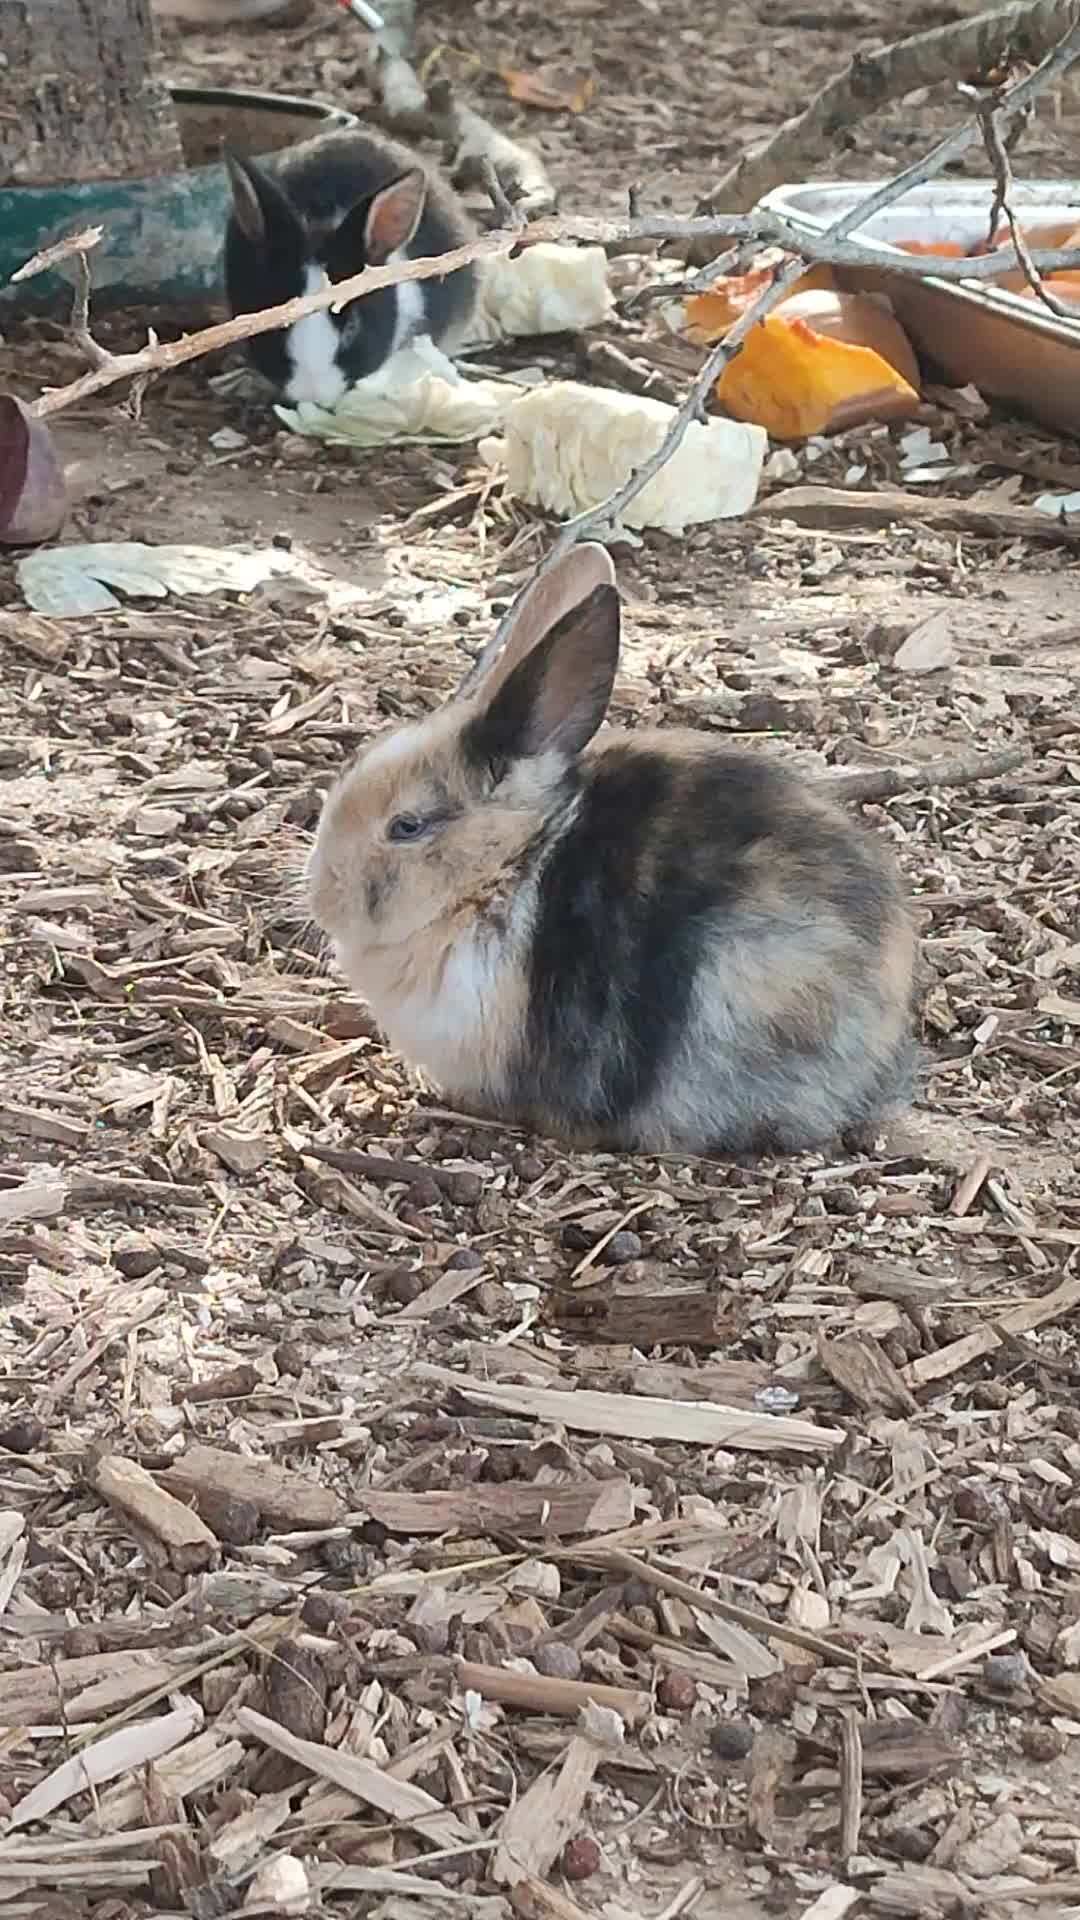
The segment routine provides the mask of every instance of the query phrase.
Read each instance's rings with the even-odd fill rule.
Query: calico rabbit
[[[906,1099],[912,1067],[913,927],[890,852],[808,780],[767,755],[722,747],[689,729],[597,733],[613,690],[621,614],[610,561],[602,546],[579,546],[517,602],[502,650],[436,714],[375,738],[334,786],[322,812],[307,872],[308,902],[347,980],[369,1003],[391,1044],[458,1102],[576,1143],[643,1151],[791,1152],[868,1134]]]
[[[272,166],[226,153],[233,203],[225,238],[225,286],[232,315],[258,311],[350,277],[366,267],[445,253],[471,238],[472,229],[450,188],[432,175],[409,150],[384,137],[349,131],[322,136],[276,158]],[[288,402],[310,401],[331,409],[353,384],[374,374],[415,335],[425,334],[450,353],[463,343],[476,301],[477,275],[470,265],[446,275],[389,286],[351,302],[339,312],[324,310],[277,331],[254,336],[246,343],[253,363]]]

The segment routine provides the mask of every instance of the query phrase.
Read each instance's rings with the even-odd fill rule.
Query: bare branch
[[[101,226],[93,226],[69,235],[33,256],[9,277],[12,284],[20,283],[52,269],[73,256],[83,256],[102,241],[104,230]]]
[[[992,244],[1002,216],[1007,220],[1014,249],[1031,290],[1050,311],[1059,317],[1071,317],[1072,310],[1046,287],[1016,217],[1013,201],[1014,181],[1006,134],[1007,117],[1002,108],[1008,97],[998,89],[988,95],[963,85],[959,90],[972,98],[987,155],[993,172],[995,186],[988,227],[988,242]]]
[[[918,767],[886,767],[822,775],[821,783],[832,797],[852,805],[888,800],[905,793],[964,786],[1006,775],[1027,762],[1030,756],[1026,747],[1018,746],[987,753],[976,753],[937,760]]]
[[[435,79],[429,87],[417,74],[415,59],[415,11],[413,0],[388,0],[383,10],[385,17],[368,68],[378,103],[372,119],[399,136],[432,138],[444,144],[454,184],[463,189],[479,183],[489,192],[497,224],[507,226],[506,207],[515,208],[518,222],[556,211],[557,195],[538,152],[504,133],[457,95],[446,78]]]
[[[1014,247],[961,257],[915,255],[838,237],[839,224],[819,234],[811,232],[778,213],[765,211],[748,215],[678,216],[652,213],[624,221],[567,216],[533,221],[518,238],[527,245],[542,241],[574,241],[628,251],[630,244],[662,240],[717,242],[728,239],[745,244],[751,252],[757,247],[778,246],[786,252],[799,252],[806,261],[851,268],[885,269],[907,277],[992,282],[1008,275],[1022,264]],[[904,184],[894,197],[890,187],[862,202],[857,210],[860,226],[891,200],[932,175],[924,171],[938,153],[901,175]],[[1030,251],[1029,256],[1044,273],[1080,267],[1080,248]],[[688,290],[704,290],[719,274],[731,270],[731,256],[722,260],[711,259],[708,267],[688,284]],[[660,290],[669,296],[678,290],[669,284]],[[951,155],[943,150],[942,167]]]
[[[987,73],[1018,56],[1039,59],[1066,35],[1070,40],[1080,18],[1079,0],[1026,0],[1026,4],[1009,6],[899,41],[872,54],[857,54],[847,71],[830,82],[800,115],[785,123],[765,144],[730,168],[698,206],[701,214],[722,208],[746,209],[798,171],[798,162],[811,151],[817,162],[854,125],[869,114],[919,88],[936,86],[960,74]],[[1011,95],[1010,116],[1023,110],[1032,95],[1025,80]],[[960,152],[979,138],[977,129],[968,127]],[[706,257],[698,248],[687,257],[702,265]],[[1070,53],[1056,69],[1060,73],[1076,54]]]
[[[31,407],[37,418],[53,414],[126,378],[166,371],[241,340],[291,324],[311,313],[341,306],[380,287],[447,274],[480,259],[509,252],[520,243],[521,233],[514,231],[483,235],[444,255],[407,261],[384,267],[370,268],[334,285],[254,314],[241,315],[173,342],[161,343],[154,340],[140,350],[110,357],[106,363],[67,386],[46,391]]]
[[[255,335],[292,324],[307,314],[341,306],[377,288],[446,274],[477,260],[511,252],[518,246],[545,240],[613,245],[691,235],[782,246],[802,260],[850,266],[883,266],[882,251],[845,240],[842,236],[869,217],[862,205],[821,236],[809,234],[778,215],[679,217],[657,214],[623,222],[566,218],[540,220],[510,231],[501,229],[473,240],[447,254],[369,269],[335,285],[255,314],[241,315],[171,343],[152,343],[131,353],[114,355],[68,386],[49,390],[32,405],[38,418],[55,413],[123,379],[162,372]],[[1016,270],[1020,262],[1015,248],[1002,248],[991,253],[959,260],[894,253],[886,257],[889,270],[915,277],[990,280]],[[1030,251],[1027,257],[1041,273],[1080,268],[1080,249]],[[921,163],[864,204],[875,212],[884,194],[897,198],[928,163]],[[752,325],[763,315],[755,311],[748,317]]]

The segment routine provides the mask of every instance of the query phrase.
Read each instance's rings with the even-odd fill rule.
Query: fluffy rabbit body
[[[605,550],[581,546],[519,602],[503,651],[436,714],[374,740],[327,796],[308,869],[309,904],[350,984],[366,998],[391,1044],[457,1101],[575,1142],[643,1151],[796,1151],[872,1130],[905,1100],[913,1062],[911,1023],[914,936],[897,872],[884,846],[806,780],[766,756],[722,748],[691,730],[596,734],[611,696],[619,649],[619,602]]]
[[[275,159],[272,167],[227,154],[233,201],[225,242],[225,289],[232,314],[254,312],[344,280],[370,266],[439,255],[464,243],[473,232],[450,189],[426,170],[409,150],[385,138],[351,131],[323,136]],[[311,401],[331,409],[352,385],[380,370],[397,350],[422,333],[451,353],[464,339],[476,300],[476,271],[469,265],[443,277],[399,283],[354,300],[338,313],[323,309],[283,329],[253,337],[246,343],[253,363],[289,402]]]

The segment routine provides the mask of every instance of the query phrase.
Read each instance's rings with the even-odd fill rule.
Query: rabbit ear
[[[279,247],[286,243],[306,251],[306,233],[302,221],[282,187],[255,161],[226,148],[224,157],[231,188],[235,215],[242,232],[255,248],[266,253],[272,244]]]
[[[428,184],[423,168],[413,168],[394,179],[375,193],[356,204],[337,226],[330,246],[336,262],[345,261],[350,272],[357,271],[361,262],[371,266],[383,265],[395,254],[407,247],[414,237],[424,209]]]
[[[606,548],[594,541],[575,545],[559,562],[527,584],[504,618],[491,641],[470,668],[457,690],[457,698],[475,691],[481,681],[489,681],[492,688],[501,683],[537,642],[567,613],[603,584],[615,588],[615,569]]]
[[[463,743],[466,755],[475,764],[499,768],[516,759],[552,750],[569,758],[579,753],[599,728],[610,699],[618,661],[620,626],[619,596],[613,584],[597,585],[583,601],[561,616],[492,691],[483,709],[466,728]]]

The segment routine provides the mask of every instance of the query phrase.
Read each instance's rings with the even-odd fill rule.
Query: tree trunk
[[[160,74],[151,0],[0,0],[0,185],[37,186],[136,177],[174,171],[183,163],[168,87]]]

